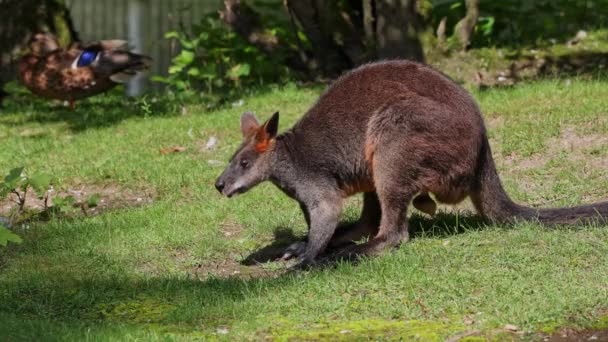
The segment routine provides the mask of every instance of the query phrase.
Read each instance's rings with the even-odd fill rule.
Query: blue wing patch
[[[93,63],[97,56],[99,52],[97,51],[86,50],[81,53],[77,62],[77,67],[83,67],[88,66]]]

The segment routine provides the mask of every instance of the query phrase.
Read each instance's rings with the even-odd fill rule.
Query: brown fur
[[[288,249],[290,255],[299,254],[301,263],[311,263],[327,245],[335,246],[364,237],[371,237],[368,242],[343,249],[342,255],[375,254],[408,240],[407,209],[410,203],[429,214],[435,213],[436,205],[428,194],[432,193],[440,203],[455,204],[470,196],[480,214],[492,222],[511,222],[519,220],[537,220],[545,224],[572,224],[607,221],[608,202],[572,208],[550,209],[532,209],[513,203],[502,187],[492,157],[482,116],[473,98],[463,89],[445,76],[429,67],[409,61],[386,61],[362,66],[341,77],[328,89],[294,127],[275,138],[278,119],[277,113],[264,125],[254,125],[259,134],[267,135],[276,141],[273,149],[261,151],[252,147],[256,143],[250,139],[245,140],[216,184],[218,189],[229,196],[246,191],[267,178],[300,203],[310,228],[307,244]],[[363,191],[365,198],[361,219],[355,224],[336,229],[342,206],[342,198]],[[250,113],[241,119],[245,126],[256,120]],[[238,167],[247,160],[247,168]],[[268,132],[268,124],[275,129]]]

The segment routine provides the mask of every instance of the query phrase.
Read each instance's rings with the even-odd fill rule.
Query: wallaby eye
[[[245,169],[249,167],[249,161],[245,159],[244,159],[240,161],[240,166]]]

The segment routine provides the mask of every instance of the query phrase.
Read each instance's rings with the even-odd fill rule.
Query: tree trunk
[[[375,20],[373,4],[373,0],[362,0],[363,21],[363,25],[365,34],[366,44],[368,50],[368,54],[372,56],[376,56],[375,39]]]
[[[377,54],[379,58],[405,58],[418,61],[423,61],[424,59],[422,47],[418,36],[421,30],[421,21],[416,9],[416,0],[376,0],[376,44]]]
[[[462,50],[466,50],[470,46],[471,42],[472,35],[474,31],[479,15],[479,0],[466,0],[466,7],[467,11],[465,17],[456,24],[454,31],[459,42]]]
[[[262,24],[259,15],[250,7],[245,3],[243,3],[239,0],[224,0],[224,9],[220,11],[220,18],[238,34],[250,43],[258,48],[269,56],[275,57],[282,54],[288,59],[284,62],[291,68],[298,71],[306,70],[306,56],[304,53],[300,54],[289,47],[276,36],[267,31]]]
[[[286,0],[286,4],[289,10],[297,20],[301,26],[311,44],[313,56],[314,56],[311,67],[318,70],[325,76],[336,76],[346,69],[352,67],[352,62],[346,54],[334,40],[334,32],[339,32],[342,26],[338,22],[336,13],[333,2],[320,0]]]
[[[0,21],[0,105],[4,93],[2,89],[5,83],[15,78],[16,74],[16,63],[19,55],[27,46],[28,41],[35,32],[49,32],[54,33],[62,44],[66,45],[73,41],[78,40],[78,35],[74,28],[69,11],[63,0],[0,0],[0,13],[11,15],[3,15]]]
[[[221,19],[240,35],[246,39],[250,43],[256,46],[265,52],[272,52],[277,49],[279,45],[279,41],[277,37],[265,31],[257,14],[252,8],[238,0],[224,0],[224,9],[220,13]]]

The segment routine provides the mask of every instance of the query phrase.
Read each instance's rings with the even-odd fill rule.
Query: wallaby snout
[[[216,182],[215,184],[215,188],[221,193],[223,193],[223,190],[225,186],[225,184],[223,180],[222,181],[220,176]]]
[[[236,194],[243,193],[249,189],[242,180],[237,179],[231,181],[229,174],[231,173],[230,166],[217,180],[215,184],[215,188],[222,194],[229,198]]]

